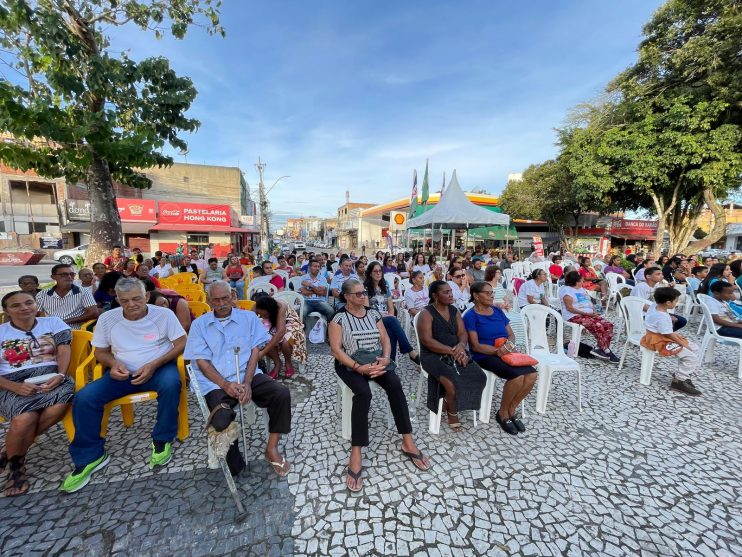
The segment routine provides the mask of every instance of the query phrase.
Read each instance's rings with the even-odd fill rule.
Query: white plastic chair
[[[539,362],[537,367],[539,374],[537,386],[536,405],[536,411],[543,414],[546,412],[546,404],[554,373],[559,372],[571,371],[576,372],[577,380],[578,408],[581,413],[581,369],[579,363],[565,354],[564,349],[564,328],[565,322],[559,313],[553,309],[542,305],[532,304],[522,308],[521,313],[525,325],[526,347],[526,352]],[[551,351],[547,332],[547,319],[550,315],[556,322],[556,340],[554,352]],[[575,325],[567,322],[565,323],[570,326]]]
[[[400,282],[400,290],[402,295],[404,295],[407,289],[411,287],[412,286],[410,280],[411,279],[405,278],[407,279],[402,279]]]
[[[334,274],[337,270],[339,266],[339,262],[333,262],[331,265],[332,273]]]
[[[700,351],[700,359],[702,363],[707,363],[712,361],[714,348],[717,343],[736,346],[740,349],[740,354],[738,366],[738,378],[742,380],[742,339],[731,337],[722,336],[718,332],[707,302],[710,296],[698,293],[697,297],[703,311],[704,319],[707,329],[703,339]]]
[[[507,285],[509,285],[512,281],[515,275],[515,271],[511,268],[510,268],[503,270],[503,277]]]
[[[429,422],[429,431],[433,434],[439,434],[442,414],[443,402],[443,398],[439,398],[437,413],[430,411]],[[416,414],[420,398],[422,394],[422,389],[423,379],[427,379],[428,374],[420,364],[420,373],[413,412]],[[413,328],[414,326],[418,354],[421,354],[421,345],[418,326],[419,317],[422,312],[418,312],[413,319]],[[472,411],[474,427],[477,427],[477,411]]]
[[[341,437],[346,440],[351,440],[352,434],[352,422],[351,418],[353,401],[353,394],[350,388],[337,376],[337,394],[336,411],[340,417],[341,427]],[[374,381],[370,380],[369,385],[372,392],[372,396],[382,394],[386,399],[386,392]],[[386,412],[387,424],[387,429],[391,428],[392,424],[391,406],[387,406]]]
[[[193,370],[191,364],[187,364],[186,369],[190,379],[190,387],[202,412],[205,421],[208,420],[210,413],[204,397],[201,392],[195,370]],[[257,407],[252,401],[242,406],[245,417],[245,423],[249,426],[253,425],[256,421],[256,412],[260,411],[262,415],[266,434],[269,434],[269,418],[266,409]],[[232,477],[226,462],[220,462],[215,467],[214,462],[218,461],[209,449],[208,454],[210,468],[218,468],[220,463],[232,492],[234,485],[230,481]],[[235,406],[235,411],[239,414],[239,409]],[[236,419],[239,428],[239,415]],[[246,450],[245,446],[242,450]]]
[[[274,296],[278,292],[278,288],[274,285],[268,281],[261,281],[257,283],[252,280],[246,289],[246,299],[250,301],[255,293],[262,292],[267,292],[270,296]]]
[[[609,286],[609,294],[606,307],[606,313],[611,309],[611,303],[617,303],[618,297],[622,288],[626,287],[626,280],[623,276],[609,271],[605,276]]]
[[[630,344],[639,347],[641,355],[640,382],[643,385],[650,385],[651,378],[656,352],[641,346],[640,342],[646,331],[644,324],[644,316],[643,309],[647,302],[644,298],[633,296],[626,296],[621,299],[618,306],[624,320],[626,333],[626,339],[619,364],[619,370],[623,368],[629,345]]]
[[[301,322],[303,322],[304,301],[304,296],[297,292],[289,291],[283,291],[273,295],[274,299],[286,302],[294,309],[298,315]]]
[[[428,271],[424,276],[424,284],[427,288],[435,279],[434,271]]]
[[[301,283],[303,279],[303,276],[297,276],[290,278],[287,284],[287,288],[291,291],[299,293],[301,287]]]
[[[549,305],[558,311],[562,310],[561,309],[561,300],[558,293],[559,288],[558,284],[549,281],[544,284],[546,297]]]

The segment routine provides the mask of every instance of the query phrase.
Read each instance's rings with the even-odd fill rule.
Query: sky
[[[635,61],[642,27],[661,2],[654,0],[472,1],[283,1],[225,0],[221,15],[226,39],[193,27],[184,40],[162,39],[130,29],[111,30],[114,50],[126,50],[134,60],[156,55],[167,56],[177,73],[191,77],[199,93],[188,114],[202,121],[197,133],[183,135],[190,147],[187,156],[175,155],[176,161],[241,167],[251,188],[257,186],[256,161],[266,161],[265,182],[268,187],[280,176],[285,176],[270,193],[271,210],[277,222],[293,216],[335,216],[348,190],[352,202],[381,203],[410,195],[414,168],[421,184],[426,161],[430,163],[431,191],[439,191],[444,171],[449,178],[455,168],[463,189],[482,188],[495,195],[501,192],[510,174],[556,155],[554,128],[562,125],[574,105],[597,98],[610,79]]]

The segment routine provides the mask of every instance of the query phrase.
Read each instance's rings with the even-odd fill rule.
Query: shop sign
[[[40,237],[40,249],[63,249],[63,239],[60,237]]]
[[[156,222],[156,201],[152,200],[117,198],[116,201],[119,212],[120,218],[122,222]],[[91,220],[90,215],[91,205],[89,200],[66,200],[67,221],[81,221],[88,222]]]
[[[131,199],[120,198],[116,200],[119,212],[120,218],[122,222],[156,222],[156,202],[153,200]]]
[[[538,235],[534,235],[533,238],[533,242],[534,250],[537,256],[542,256],[543,258],[544,253],[542,237]]]
[[[648,238],[653,238],[657,236],[658,221],[624,219],[620,218],[613,218],[611,222],[611,234],[616,235],[627,235],[638,236]]]
[[[226,227],[230,227],[230,209],[229,205],[215,205],[188,203],[164,202],[159,202],[159,217],[158,222],[165,224],[186,224],[209,225]]]

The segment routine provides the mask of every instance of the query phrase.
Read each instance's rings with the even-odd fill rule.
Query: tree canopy
[[[0,4],[0,44],[3,50],[1,61],[15,70],[17,79],[0,81],[0,130],[11,134],[16,140],[0,144],[0,160],[22,170],[32,169],[41,175],[88,183],[91,200],[91,247],[87,258],[97,258],[114,243],[121,242],[121,230],[111,179],[138,188],[150,187],[151,183],[140,169],[172,164],[172,159],[162,151],[167,145],[184,151],[187,145],[179,134],[196,130],[200,122],[185,114],[198,93],[190,79],[176,75],[166,58],[156,57],[135,62],[127,54],[114,51],[103,27],[130,25],[152,32],[159,37],[168,32],[182,39],[190,25],[201,25],[210,33],[224,33],[219,21],[219,3],[208,0],[62,0],[51,2],[20,0],[6,0]]]

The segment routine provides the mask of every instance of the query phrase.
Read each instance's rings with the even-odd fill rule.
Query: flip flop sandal
[[[408,457],[415,467],[422,471],[426,471],[430,469],[430,464],[424,467],[423,462],[424,456],[422,452],[414,453],[403,450],[401,451],[404,455]]]
[[[4,492],[5,496],[9,497],[21,495],[25,493],[29,490],[29,483],[25,465],[24,464],[17,468],[11,468],[7,476]],[[19,490],[17,493],[11,494],[7,492],[12,489]]]
[[[290,465],[283,456],[281,463],[271,461],[267,456],[265,460],[270,463],[273,468],[274,472],[280,477],[285,477],[289,473],[290,469]]]
[[[449,422],[448,421],[448,425],[454,432],[458,433],[462,431],[463,431],[462,425],[459,421],[453,423]],[[447,415],[450,416],[458,417],[458,412],[453,413],[446,411]]]
[[[353,472],[349,466],[347,472],[348,476],[356,482],[362,479],[363,467],[360,468],[358,472]],[[346,479],[346,487],[352,492],[356,493],[362,491],[363,487],[362,483],[355,488],[351,488],[349,483]]]

